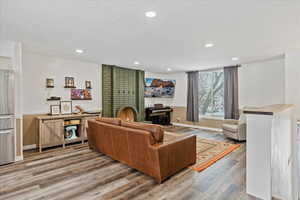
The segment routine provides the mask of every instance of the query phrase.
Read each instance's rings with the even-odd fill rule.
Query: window
[[[214,71],[200,72],[199,77],[199,114],[202,116],[224,117],[224,75],[223,70],[218,70]]]

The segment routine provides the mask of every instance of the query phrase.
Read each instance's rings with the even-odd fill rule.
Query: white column
[[[273,196],[278,199],[293,200],[298,199],[298,170],[296,124],[293,117],[293,107],[290,107],[279,112],[263,112],[259,113],[259,111],[247,115],[247,164],[246,189],[247,193],[256,197],[266,200],[271,200]]]
[[[247,172],[246,179],[246,189],[247,193],[256,197],[266,200],[271,200],[272,195],[271,194],[271,143],[272,115],[259,115],[251,114],[247,116],[247,140],[246,147],[247,151],[246,160],[247,158],[246,167]]]

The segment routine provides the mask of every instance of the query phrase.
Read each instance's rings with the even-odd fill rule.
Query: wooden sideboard
[[[63,147],[67,144],[78,142],[84,143],[85,140],[87,140],[87,136],[86,129],[88,125],[87,121],[90,119],[94,119],[100,115],[98,114],[73,114],[69,115],[57,115],[53,116],[49,115],[38,115],[36,118],[38,122],[38,142],[37,146],[38,146],[40,153],[43,148],[57,146],[62,145]],[[65,126],[77,126],[77,137],[74,139],[65,139]],[[77,124],[66,124],[71,121],[77,121]]]

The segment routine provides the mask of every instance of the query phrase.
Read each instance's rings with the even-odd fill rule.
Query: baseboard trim
[[[23,150],[30,150],[38,148],[37,147],[37,145],[35,144],[31,144],[33,145],[29,145],[23,146]]]
[[[173,122],[172,124],[177,126],[188,127],[192,128],[196,128],[209,131],[213,131],[220,132],[221,134],[222,130],[223,129],[216,128],[206,127],[202,126],[194,125],[179,123],[175,123]]]
[[[16,156],[15,159],[16,163],[18,161],[22,161],[23,160],[23,156]]]

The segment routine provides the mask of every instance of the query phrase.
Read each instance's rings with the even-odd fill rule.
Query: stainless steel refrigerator
[[[7,70],[0,70],[0,165],[10,163],[15,161],[15,104],[14,93],[15,95],[14,84],[14,72]]]

